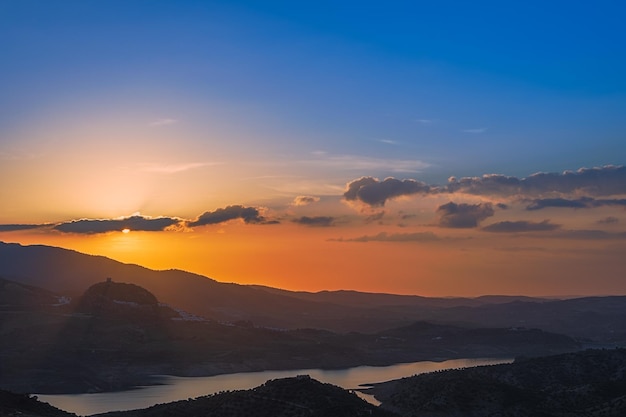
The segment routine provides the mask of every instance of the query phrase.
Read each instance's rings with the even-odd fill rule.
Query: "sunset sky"
[[[59,246],[158,269],[181,268],[227,282],[262,284],[296,290],[350,289],[433,296],[497,294],[561,295],[626,294],[626,3],[618,1],[435,1],[192,1],[0,0],[0,241]]]

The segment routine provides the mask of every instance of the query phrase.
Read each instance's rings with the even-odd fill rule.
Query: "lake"
[[[258,386],[271,379],[283,378],[306,374],[319,381],[339,386],[345,389],[356,389],[360,386],[439,370],[505,363],[510,363],[513,359],[482,359],[457,359],[438,362],[425,361],[376,367],[370,366],[362,366],[339,370],[306,369],[282,371],[269,371],[229,374],[206,377],[185,377],[163,376],[158,381],[163,384],[143,387],[125,391],[100,393],[82,394],[51,395],[37,394],[39,399],[63,410],[83,416],[111,411],[146,408],[159,403],[164,403],[212,394],[222,391],[249,389]],[[371,396],[357,392],[357,395],[374,404],[380,404]]]

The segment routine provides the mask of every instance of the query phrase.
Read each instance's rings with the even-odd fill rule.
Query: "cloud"
[[[35,229],[51,227],[51,224],[0,224],[0,232],[6,232],[26,230],[31,230]]]
[[[417,122],[423,125],[429,125],[437,122],[433,119],[427,119],[421,118],[423,119],[416,119]]]
[[[379,139],[378,142],[391,145],[397,145],[398,143],[398,142],[393,140],[387,139]]]
[[[333,169],[345,171],[347,170],[358,171],[380,171],[404,173],[416,173],[426,168],[430,167],[430,164],[419,160],[384,159],[353,155],[336,155],[316,154],[317,158],[297,161],[298,165],[303,166],[313,166],[323,169]]]
[[[347,189],[344,193],[345,200],[350,201],[359,201],[373,207],[382,207],[388,199],[390,199],[402,196],[416,194],[428,194],[432,189],[425,183],[410,179],[400,180],[393,178],[387,178],[381,182],[377,179],[372,177],[362,177],[347,184]]]
[[[615,224],[619,222],[619,220],[618,218],[611,216],[607,216],[609,217],[606,217],[597,221],[598,224]]]
[[[439,206],[437,210],[436,210],[440,217],[438,225],[441,227],[456,228],[472,228],[477,227],[482,220],[494,215],[494,210],[491,203],[468,204],[464,203],[457,204],[452,202]]]
[[[540,199],[536,199],[526,207],[526,210],[538,210],[550,207],[567,208],[573,208],[577,209],[584,208],[591,208],[605,206],[622,206],[626,207],[626,199],[596,199],[589,197],[582,197],[577,199],[552,198]]]
[[[566,230],[556,233],[549,235],[550,237],[566,239],[583,240],[611,240],[626,239],[626,232],[619,232],[613,233],[600,230],[595,230],[592,229],[588,230]]]
[[[582,168],[576,171],[566,171],[562,173],[537,173],[524,178],[494,174],[488,174],[478,177],[449,178],[448,183],[444,186],[429,185],[423,182],[413,179],[400,180],[390,177],[381,182],[375,177],[362,177],[349,182],[343,198],[348,201],[359,201],[371,206],[383,206],[388,199],[417,194],[451,194],[460,193],[485,196],[524,197],[540,197],[545,196],[550,198],[539,199],[531,204],[529,209],[538,209],[559,204],[563,207],[583,207],[587,204],[592,207],[604,205],[613,205],[626,206],[626,199],[609,199],[595,200],[591,197],[582,197],[575,200],[565,200],[562,195],[583,193],[594,196],[605,196],[626,194],[626,167],[609,165],[595,168]],[[557,193],[557,197],[550,196]],[[499,207],[504,208],[500,203]]]
[[[401,233],[389,234],[385,232],[382,232],[376,235],[366,235],[354,238],[349,238],[345,239],[343,238],[329,239],[329,241],[346,242],[369,242],[373,241],[386,242],[429,242],[442,240],[432,232]]]
[[[211,166],[221,164],[217,162],[191,162],[193,163],[171,164],[144,164],[140,165],[140,171],[149,172],[169,174],[177,173],[190,170],[207,166]]]
[[[458,192],[478,195],[531,196],[539,196],[552,193],[563,194],[583,193],[595,196],[602,196],[626,194],[626,167],[609,165],[595,168],[582,168],[576,171],[566,171],[562,173],[537,173],[525,178],[520,178],[495,174],[490,174],[479,177],[450,178],[445,191],[452,193]]]
[[[115,231],[120,231],[124,229],[129,229],[135,231],[162,231],[169,227],[181,223],[181,219],[169,217],[158,217],[154,218],[138,215],[134,215],[129,217],[118,219],[83,219],[57,224],[54,229],[64,233],[91,234],[105,233]]]
[[[543,231],[552,231],[560,228],[561,226],[557,224],[550,223],[548,219],[541,222],[523,221],[504,221],[492,224],[481,229],[488,232],[505,233],[532,232]]]
[[[233,205],[223,208],[219,208],[211,212],[206,212],[199,216],[196,220],[187,222],[187,227],[193,227],[200,226],[223,223],[235,219],[242,219],[247,224],[259,224],[268,223],[265,217],[261,216],[259,210],[254,207],[245,207],[241,205]]]
[[[328,227],[333,225],[335,218],[328,216],[317,216],[313,217],[303,216],[302,217],[294,219],[292,221],[299,224],[314,227]]]
[[[464,129],[461,131],[467,133],[478,134],[483,133],[487,131],[487,128],[483,127],[484,128],[478,128]]]
[[[309,196],[296,196],[291,204],[293,206],[304,206],[318,202],[320,199],[319,197]]]
[[[167,118],[162,118],[149,123],[150,126],[163,126],[170,125],[178,123],[178,121],[177,119]]]

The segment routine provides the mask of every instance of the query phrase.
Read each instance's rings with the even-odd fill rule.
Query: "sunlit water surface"
[[[261,385],[268,380],[306,374],[317,380],[351,390],[376,382],[382,382],[427,372],[448,369],[505,363],[510,363],[513,359],[456,359],[439,362],[425,361],[377,367],[363,366],[339,370],[306,369],[282,371],[269,371],[229,374],[206,377],[185,377],[163,376],[158,380],[162,385],[147,386],[125,391],[87,394],[46,395],[38,394],[38,398],[58,408],[84,416],[111,411],[145,408],[160,403],[164,403],[212,394],[222,391],[249,389]],[[379,404],[372,396],[357,392],[360,397],[375,405]]]

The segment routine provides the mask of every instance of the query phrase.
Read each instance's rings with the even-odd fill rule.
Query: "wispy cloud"
[[[296,196],[291,204],[293,206],[304,206],[318,202],[320,199],[319,197],[311,196]]]
[[[172,174],[186,171],[203,167],[210,166],[220,165],[222,162],[190,162],[192,163],[168,164],[148,163],[140,164],[139,169],[140,171],[157,173]]]
[[[389,139],[379,139],[378,142],[391,145],[397,145],[400,144],[396,141]]]
[[[433,119],[419,118],[421,119],[416,119],[416,123],[417,122],[423,125],[429,125],[433,124],[437,122],[437,120]]]
[[[149,126],[164,126],[171,125],[175,124],[179,122],[179,120],[171,118],[161,118],[163,119],[158,119],[150,123],[149,122]]]
[[[485,227],[482,230],[489,232],[502,233],[513,233],[530,232],[551,231],[559,229],[561,226],[557,224],[550,223],[549,219],[541,222],[523,221],[504,221],[492,224]]]
[[[307,216],[304,216],[291,220],[295,223],[302,225],[313,227],[329,227],[333,225],[335,219],[330,216],[317,216],[311,217]]]
[[[429,163],[418,160],[407,160],[389,159],[369,157],[354,155],[336,155],[332,156],[322,155],[315,155],[318,157],[313,159],[297,161],[298,164],[303,165],[315,166],[328,169],[362,171],[382,171],[404,173],[418,173],[431,166]]]
[[[462,129],[462,132],[476,134],[478,134],[486,132],[488,129],[485,127],[481,127],[483,128],[476,128]]]
[[[328,239],[329,241],[342,242],[432,242],[442,240],[432,232],[399,233],[389,234],[385,232],[381,232],[376,235],[366,235],[353,238],[338,238]]]
[[[54,226],[53,224],[0,224],[0,232],[7,232],[27,230],[31,230],[44,228],[48,228]]]

